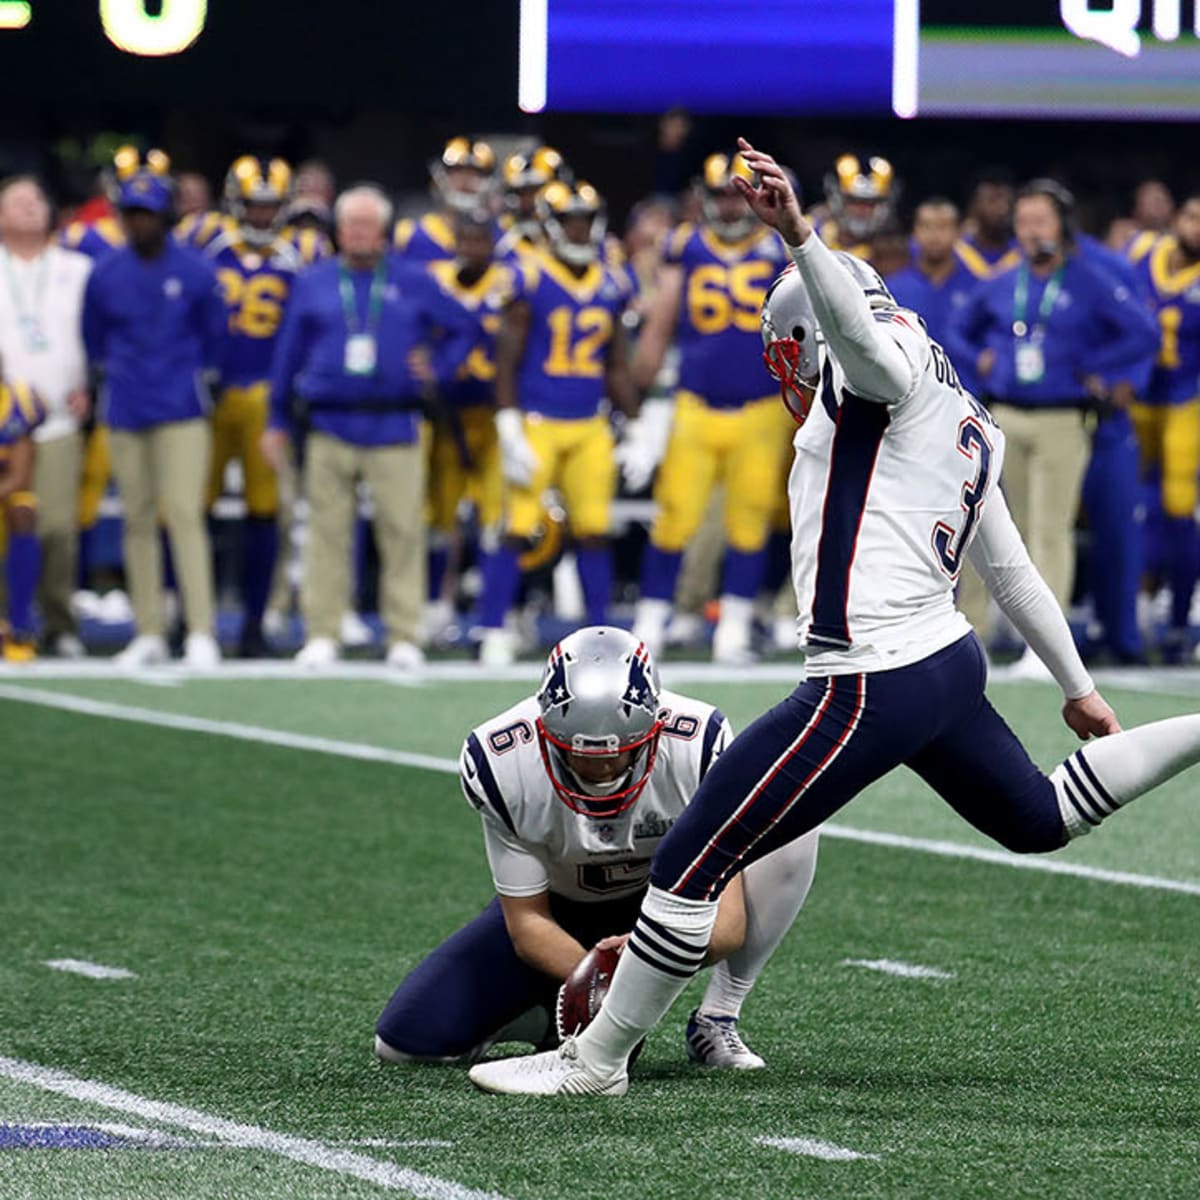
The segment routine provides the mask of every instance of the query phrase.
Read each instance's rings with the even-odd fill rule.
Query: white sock
[[[610,989],[597,1016],[577,1039],[580,1056],[589,1069],[602,1079],[622,1072],[631,1049],[656,1025],[701,966],[710,941],[717,910],[717,902],[682,899],[652,886],[648,892],[631,936],[619,960]]]
[[[746,933],[742,947],[714,967],[699,1011],[708,1015],[738,1018],[743,1003],[763,969],[793,924],[805,901],[815,873],[819,832],[814,830],[752,863],[743,873],[746,916]]]
[[[672,605],[670,601],[659,599],[640,599],[636,606],[632,635],[644,642],[652,656],[660,655],[665,645],[667,624],[672,612]]]
[[[1084,835],[1119,808],[1190,766],[1200,762],[1200,713],[1155,722],[1089,742],[1054,769],[1050,777],[1056,788],[1060,811],[1070,839]]]

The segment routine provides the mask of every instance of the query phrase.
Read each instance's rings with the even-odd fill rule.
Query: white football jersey
[[[888,404],[855,396],[847,389],[844,372],[831,354],[827,357],[820,390],[807,420],[794,437],[795,457],[789,479],[794,583],[809,675],[828,675],[892,669],[914,663],[966,635],[971,627],[954,606],[954,587],[984,506],[999,482],[1004,452],[1004,435],[986,410],[962,388],[945,351],[929,338],[915,313],[893,310],[875,315],[900,347],[913,371],[912,387],[902,399]]]
[[[596,819],[572,811],[557,795],[546,772],[535,727],[540,709],[532,696],[475,729],[466,739],[460,761],[460,777],[465,797],[481,813],[487,851],[497,894],[518,897],[549,892],[577,902],[603,902],[628,896],[647,886],[651,858],[658,843],[692,799],[705,773],[733,737],[725,716],[709,704],[663,690],[659,716],[663,724],[656,760],[646,787],[630,809],[613,818]]]

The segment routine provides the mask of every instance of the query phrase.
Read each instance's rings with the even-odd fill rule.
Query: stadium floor
[[[682,1027],[696,984],[651,1039],[625,1100],[507,1102],[473,1092],[460,1068],[380,1068],[370,1058],[371,1023],[402,973],[488,899],[488,878],[475,816],[457,792],[452,764],[465,729],[528,691],[536,666],[490,675],[469,664],[446,664],[407,684],[368,663],[316,680],[282,664],[193,676],[177,668],[120,677],[105,663],[0,672],[6,775],[0,860],[5,915],[0,963],[0,1200],[409,1196],[581,1200],[593,1197],[1194,1197],[1200,1160],[1197,918],[1200,896],[1195,776],[1174,782],[1054,859],[1017,859],[991,848],[910,775],[896,773],[853,802],[829,827],[808,908],[747,1005],[743,1029],[769,1069],[739,1076],[701,1072],[684,1061]],[[738,727],[787,690],[794,667],[735,673],[668,663],[665,682],[720,704]],[[990,693],[1045,766],[1072,748],[1053,686],[1007,683],[998,671]],[[1200,674],[1142,672],[1108,680],[1106,690],[1126,724],[1192,710],[1200,701]],[[67,959],[130,973],[103,979],[45,965]]]

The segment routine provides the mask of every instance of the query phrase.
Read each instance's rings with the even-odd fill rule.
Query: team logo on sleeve
[[[550,656],[542,686],[537,696],[537,700],[543,710],[560,709],[565,716],[575,698],[570,689],[567,674],[567,659],[560,647],[555,647]]]
[[[644,646],[640,646],[630,659],[628,679],[621,701],[625,717],[629,718],[634,708],[639,708],[657,717],[657,693],[647,669],[647,653]]]

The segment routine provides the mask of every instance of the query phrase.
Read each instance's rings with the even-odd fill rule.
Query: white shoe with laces
[[[576,1039],[568,1036],[558,1049],[533,1055],[479,1063],[470,1069],[469,1078],[480,1090],[500,1094],[541,1095],[624,1095],[628,1089],[628,1075],[625,1070],[607,1080],[595,1077],[580,1060]]]
[[[765,1060],[747,1047],[737,1030],[737,1018],[729,1016],[711,1016],[694,1009],[689,1018],[686,1033],[687,1057],[693,1062],[706,1067],[741,1070],[753,1070],[765,1067]]]

